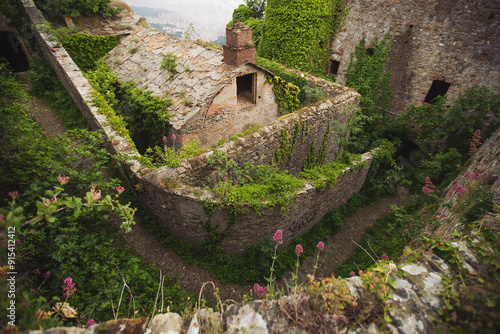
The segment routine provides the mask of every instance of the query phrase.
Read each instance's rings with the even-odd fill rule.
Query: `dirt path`
[[[345,220],[341,231],[325,242],[325,250],[321,254],[315,277],[329,277],[336,268],[345,261],[357,246],[352,241],[359,243],[367,228],[373,226],[378,219],[384,214],[390,212],[390,205],[401,205],[407,202],[406,197],[397,194],[390,196],[381,198],[369,205],[360,208],[357,213],[349,217]],[[312,274],[316,260],[316,256],[312,256],[303,262],[299,270],[299,278],[305,279],[307,274]]]

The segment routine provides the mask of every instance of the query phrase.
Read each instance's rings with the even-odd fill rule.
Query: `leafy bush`
[[[1,100],[2,116],[0,139],[0,194],[10,193],[12,201],[3,203],[0,209],[0,224],[2,228],[14,224],[17,228],[16,269],[19,273],[18,280],[21,318],[20,329],[34,328],[43,317],[36,317],[34,312],[39,308],[47,312],[57,300],[61,301],[63,279],[69,277],[73,278],[77,290],[69,299],[70,304],[79,311],[79,318],[62,322],[56,315],[42,325],[76,325],[77,320],[84,324],[90,317],[98,321],[109,320],[113,315],[110,303],[111,298],[115,303],[119,299],[124,278],[132,291],[139,315],[146,316],[150,314],[155,299],[158,281],[158,270],[137,258],[129,248],[123,245],[109,221],[120,216],[119,212],[111,209],[118,205],[116,192],[122,192],[118,179],[106,175],[112,158],[102,145],[102,137],[100,133],[79,129],[67,131],[65,135],[54,139],[46,138],[40,128],[30,117],[26,106],[19,102],[28,99],[21,84],[8,73],[2,65],[0,69]],[[172,301],[172,308],[180,312],[186,296],[174,280],[170,280],[165,289],[167,302]],[[119,316],[126,317],[128,305],[133,309],[130,297],[124,297]],[[135,211],[125,204],[129,214]],[[2,255],[2,263],[6,263],[6,258]],[[0,322],[3,326],[6,320],[1,318]],[[112,211],[119,215],[111,215]]]
[[[56,13],[61,16],[66,17],[70,17],[89,16],[93,14],[99,14],[106,18],[113,16],[116,12],[115,8],[109,6],[111,0],[34,0],[36,6],[48,13],[50,15]]]

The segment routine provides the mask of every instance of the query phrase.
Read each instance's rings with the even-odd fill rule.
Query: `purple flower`
[[[295,252],[298,254],[302,254],[303,253],[303,249],[301,245],[299,244],[297,245],[296,246]]]
[[[64,280],[64,284],[62,287],[63,290],[66,291],[64,295],[69,296],[73,294],[76,289],[75,290],[75,285],[72,281],[72,278],[69,277]]]
[[[324,243],[320,241],[317,245],[317,248],[321,249],[320,250],[320,251],[324,251]]]
[[[387,261],[389,261],[389,259],[387,255],[385,254],[382,255],[382,260]]]
[[[86,325],[88,327],[89,327],[95,324],[95,321],[93,319],[89,319],[89,320]]]

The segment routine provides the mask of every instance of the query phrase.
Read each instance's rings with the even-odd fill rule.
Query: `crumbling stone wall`
[[[391,88],[395,91],[390,110],[395,113],[402,113],[408,104],[420,105],[424,100],[434,80],[443,80],[451,84],[446,96],[451,104],[456,100],[460,92],[477,84],[486,85],[498,90],[500,51],[499,19],[500,9],[497,2],[485,0],[474,1],[460,0],[404,0],[400,1],[384,0],[347,0],[345,5],[350,8],[343,31],[339,33],[332,43],[332,59],[341,62],[337,78],[338,83],[345,83],[346,73],[351,55],[362,37],[366,36],[367,48],[373,46],[376,38],[381,39],[387,34],[394,38],[392,50],[388,57],[387,70],[392,70]]]

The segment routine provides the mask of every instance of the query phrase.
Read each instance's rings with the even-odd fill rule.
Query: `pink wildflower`
[[[302,254],[303,253],[303,249],[301,245],[299,244],[297,245],[296,246],[295,252],[298,254]]]
[[[176,140],[176,138],[175,134],[172,134],[171,138],[173,139],[171,140]]]
[[[355,275],[354,271],[351,271],[350,276],[352,277],[356,276]]]
[[[167,143],[167,138],[165,135],[162,139],[163,142],[166,143]]]
[[[14,198],[18,197],[18,192],[16,191],[12,191],[14,192],[9,192],[8,194],[12,199],[16,199]]]
[[[320,250],[320,251],[324,251],[324,243],[320,241],[317,245],[317,248],[321,249]]]
[[[50,271],[47,271],[44,276],[47,278],[51,277],[50,276]]]
[[[34,272],[36,274],[40,274],[40,270],[39,269],[35,269]]]
[[[479,173],[475,173],[472,175],[472,179],[477,180],[481,179],[481,175]]]
[[[57,178],[58,182],[62,185],[67,184],[69,181],[69,177],[59,175]]]
[[[118,186],[117,188],[116,186],[116,191],[120,194],[124,192],[125,191],[124,187]]]
[[[258,284],[255,284],[253,288],[253,292],[258,295],[259,298],[263,298],[268,292],[266,287],[262,287]]]
[[[403,230],[406,232],[404,233],[408,233],[408,229]]]
[[[282,232],[281,230],[277,230],[274,235],[273,238],[274,241],[278,241],[280,245],[281,244],[283,243],[282,238]]]
[[[35,289],[31,289],[31,292],[34,293],[35,293],[36,290]]]
[[[95,321],[93,319],[89,319],[89,320],[86,325],[88,327],[89,327],[95,324]]]
[[[65,296],[69,296],[73,294],[75,291],[76,290],[75,285],[72,281],[72,278],[69,277],[64,280],[64,284],[62,287],[62,289],[67,292],[65,292]]]
[[[387,261],[389,261],[389,259],[387,255],[385,254],[382,255],[382,260]]]
[[[466,172],[464,175],[464,177],[470,179],[471,177],[471,173],[470,172]]]

